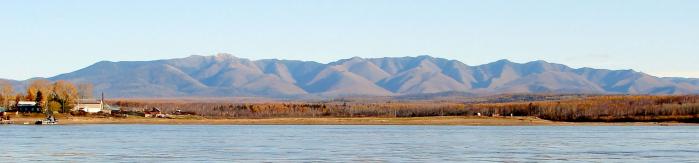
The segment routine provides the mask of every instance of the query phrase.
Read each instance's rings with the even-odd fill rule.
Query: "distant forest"
[[[554,121],[589,122],[662,122],[666,121],[689,122],[699,122],[699,95],[671,96],[623,95],[606,95],[604,96],[562,96],[558,99],[553,96],[533,96],[529,98],[525,96],[501,96],[473,102],[435,101],[360,101],[344,100],[309,102],[259,102],[251,103],[229,102],[219,102],[167,100],[127,99],[106,101],[111,105],[119,106],[126,111],[143,111],[153,108],[158,108],[165,112],[188,112],[211,118],[262,118],[285,117],[416,117],[439,116],[492,116],[496,117],[509,116],[531,116]],[[534,99],[542,101],[527,101],[521,99]],[[513,97],[509,101],[504,97]]]

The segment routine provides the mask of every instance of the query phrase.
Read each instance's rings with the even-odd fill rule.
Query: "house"
[[[4,117],[6,113],[4,113],[8,110],[6,108],[2,107],[0,107],[0,117],[3,117]],[[1,118],[0,119],[1,121]]]
[[[42,110],[35,101],[19,101],[18,103],[17,101],[16,107],[18,112],[27,113],[41,113],[42,111]]]
[[[103,111],[104,109],[103,101],[101,100],[84,99],[80,99],[77,103],[73,109],[73,111],[83,111],[89,113],[97,113]]]
[[[118,107],[111,106],[107,104],[105,104],[104,103],[103,108],[101,112],[106,114],[110,114],[117,113],[120,111],[120,108]]]
[[[109,113],[112,114],[123,114],[124,111],[120,108],[122,107],[114,106],[113,106],[105,104],[105,110],[109,110]]]
[[[144,116],[147,117],[155,117],[153,118],[159,117],[163,117],[165,116],[161,113],[160,109],[156,108],[153,108],[149,111],[144,111]]]

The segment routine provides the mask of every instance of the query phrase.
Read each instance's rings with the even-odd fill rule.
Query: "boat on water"
[[[14,121],[9,118],[9,116],[5,117],[0,116],[0,124],[14,124]]]
[[[37,121],[36,120],[35,125],[54,125],[58,124],[58,118],[57,120],[54,116],[50,115],[46,118],[47,119]]]
[[[14,121],[10,120],[0,120],[0,124],[14,124]]]

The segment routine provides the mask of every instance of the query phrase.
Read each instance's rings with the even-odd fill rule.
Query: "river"
[[[5,125],[0,127],[0,162],[38,162],[42,161],[57,162],[566,162],[626,162],[630,161],[649,162],[699,162],[699,126],[591,126],[587,127],[577,126],[566,127],[556,126],[511,126],[501,127],[479,126],[367,126],[251,125],[61,125],[51,126]]]

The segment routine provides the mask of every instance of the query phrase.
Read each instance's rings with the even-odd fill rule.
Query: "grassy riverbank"
[[[92,124],[155,124],[178,125],[451,125],[474,126],[646,126],[669,125],[695,125],[697,124],[677,123],[670,122],[666,123],[644,122],[617,122],[613,123],[593,122],[559,122],[540,119],[532,117],[483,117],[443,116],[438,117],[421,117],[399,118],[382,118],[378,117],[356,118],[270,118],[248,119],[218,119],[196,118],[175,119],[134,117],[124,118],[106,118],[84,117],[64,117],[59,119],[59,123],[63,125]],[[15,118],[15,124],[22,124],[26,123],[30,124],[39,119],[35,118]]]

